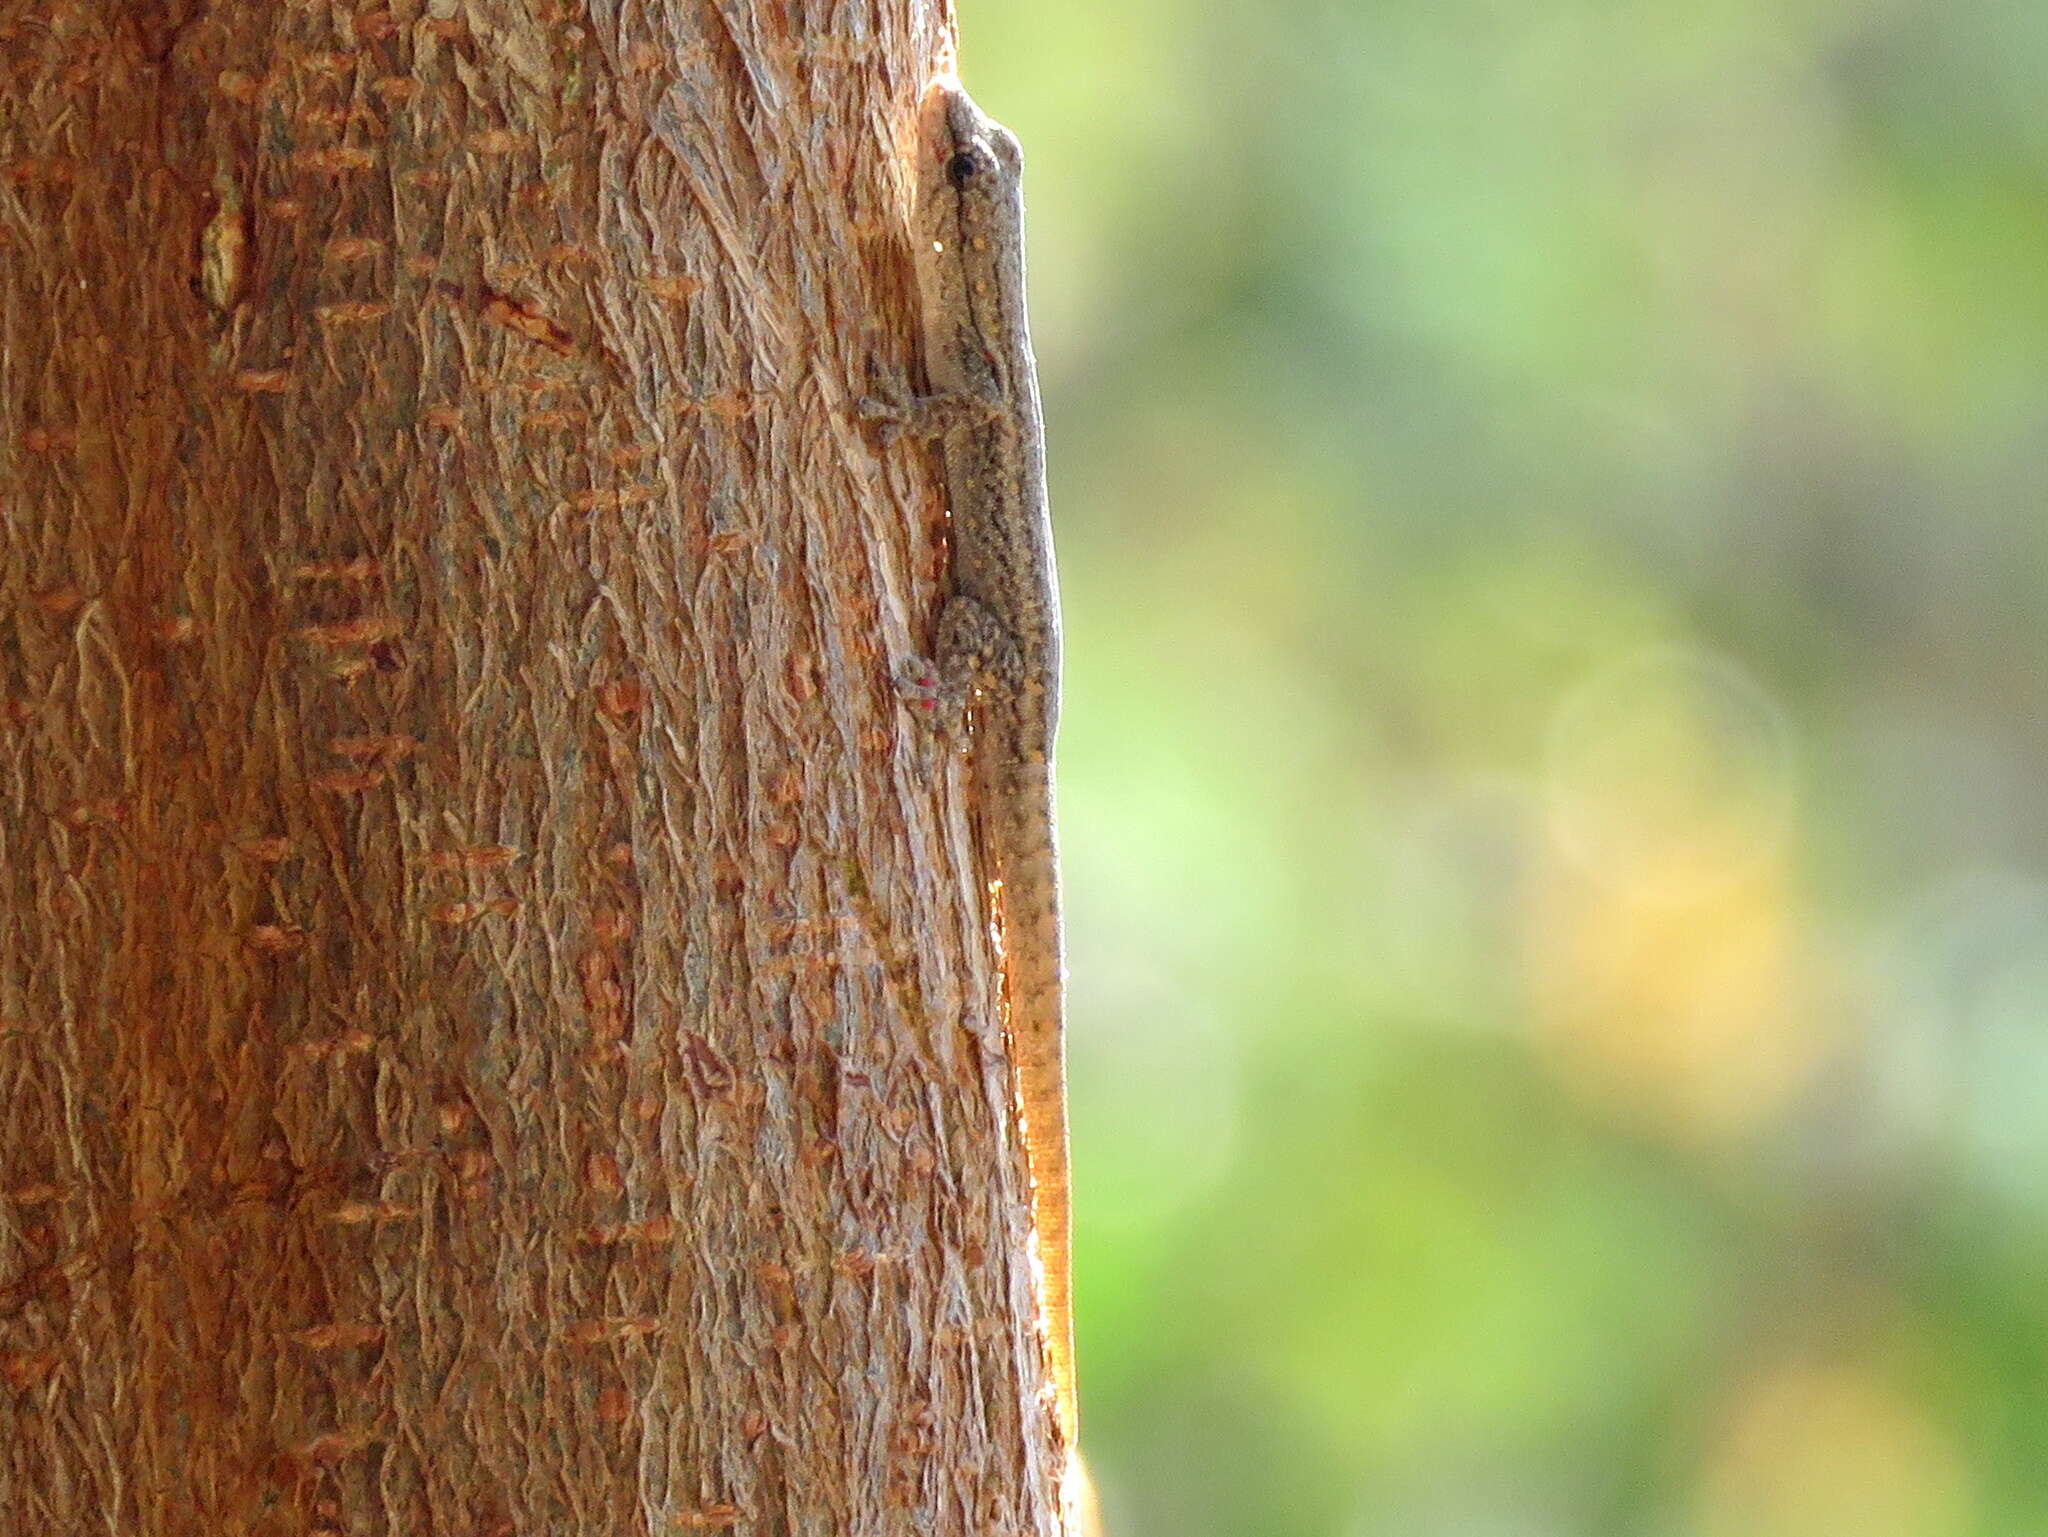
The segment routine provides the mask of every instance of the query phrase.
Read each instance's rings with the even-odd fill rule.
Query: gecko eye
[[[946,174],[950,182],[957,188],[962,188],[974,177],[978,170],[978,162],[972,154],[963,151],[953,155],[947,163]]]

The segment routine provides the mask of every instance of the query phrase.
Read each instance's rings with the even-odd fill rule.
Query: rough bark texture
[[[958,771],[891,698],[890,663],[926,642],[943,504],[928,455],[863,427],[854,400],[914,366],[903,135],[950,21],[930,0],[366,0],[221,0],[213,6],[0,0],[0,1523],[8,1533],[1051,1533],[1054,1476],[1024,1233],[1023,1176]]]

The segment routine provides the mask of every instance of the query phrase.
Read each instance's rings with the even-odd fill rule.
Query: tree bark
[[[951,22],[937,0],[564,0],[0,1],[0,1498],[9,1533],[1052,1533],[1056,1481],[1026,1246],[1024,1176],[958,767],[897,708],[890,662],[920,647],[934,595],[945,502],[927,455],[865,428],[854,403],[915,367],[903,144]]]

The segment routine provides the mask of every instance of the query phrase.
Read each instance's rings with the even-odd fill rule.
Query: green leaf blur
[[[1952,1537],[2048,1532],[2048,531],[2041,491],[2048,422],[2048,8],[1982,0],[1711,0],[1707,3],[960,0],[964,79],[1027,147],[1034,297],[1070,638],[1061,769],[1072,966],[1084,1418],[1113,1536]]]

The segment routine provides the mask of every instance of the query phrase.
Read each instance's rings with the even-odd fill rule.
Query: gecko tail
[[[1061,1494],[1064,1527],[1068,1537],[1104,1537],[1099,1501],[1093,1481],[1077,1448],[1069,1445],[1062,1477]]]

